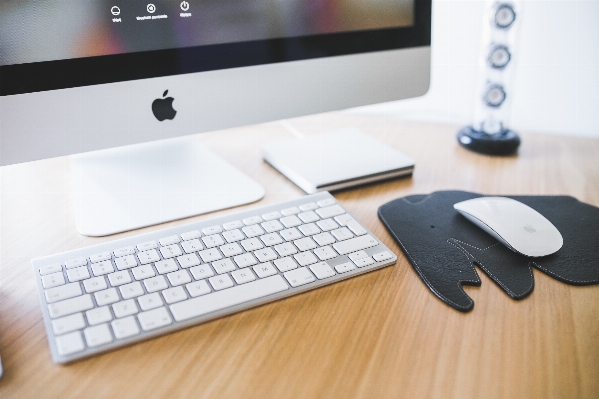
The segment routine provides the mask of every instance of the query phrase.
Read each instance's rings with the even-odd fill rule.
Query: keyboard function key
[[[332,198],[328,198],[323,200],[317,201],[317,205],[321,207],[325,207],[330,206],[336,204],[336,200]]]
[[[172,319],[165,307],[161,307],[149,311],[140,313],[137,317],[140,323],[141,327],[144,331],[148,331],[168,325],[172,323]]]
[[[119,339],[123,339],[129,337],[139,334],[140,330],[137,324],[136,320],[134,316],[131,316],[112,321],[111,325],[115,338]]]
[[[270,212],[262,215],[263,220],[268,221],[278,219],[282,217],[282,214],[278,211],[273,211],[275,212]]]
[[[141,243],[136,246],[138,251],[144,251],[157,248],[159,246],[158,245],[155,241],[151,240],[153,241],[149,241],[142,243]]]
[[[356,269],[356,266],[353,264],[349,262],[347,262],[339,265],[335,266],[335,270],[339,273],[345,273]]]
[[[242,228],[243,226],[242,222],[238,220],[237,220],[235,221],[234,221],[223,224],[224,229],[228,231]]]
[[[318,279],[323,279],[334,276],[336,274],[332,268],[325,262],[320,262],[310,266],[310,270],[315,274]]]
[[[201,236],[201,232],[198,230],[194,230],[189,232],[183,233],[181,235],[182,240],[187,241],[200,238]]]
[[[243,223],[247,226],[253,225],[259,223],[260,223],[263,221],[261,217],[259,216],[254,216],[252,217],[251,217],[243,219]]]
[[[303,267],[298,269],[292,270],[285,273],[284,272],[284,276],[292,287],[295,287],[307,284],[316,281],[316,279],[312,273],[311,274],[307,267]]]
[[[207,236],[210,235],[212,235],[220,233],[224,230],[222,228],[220,225],[217,225],[208,227],[202,229],[202,233]]]
[[[90,327],[84,330],[84,335],[88,346],[91,347],[99,346],[111,342],[113,339],[107,324],[101,324],[96,326]]]
[[[89,258],[91,263],[95,263],[111,259],[111,253],[107,251],[108,252],[104,252],[92,255]]]
[[[64,275],[62,271],[58,272],[42,276],[42,284],[45,289],[56,287],[60,285],[64,285],[65,283]]]
[[[373,255],[374,260],[378,262],[383,261],[385,261],[393,258],[393,255],[387,251],[385,251]]]
[[[295,215],[299,213],[300,213],[300,209],[297,207],[292,207],[284,209],[281,212],[283,216],[288,216]]]
[[[91,293],[103,290],[107,288],[108,288],[105,278],[106,277],[100,276],[88,279],[83,281],[84,288],[87,293]]]
[[[45,275],[62,271],[62,265],[60,264],[51,264],[53,265],[48,265],[40,267],[39,270],[39,274],[43,276]]]
[[[318,206],[315,202],[311,202],[299,206],[299,209],[304,212],[313,210],[318,208]]]
[[[82,257],[81,258],[77,258],[69,260],[68,259],[65,263],[66,268],[69,269],[87,265],[87,259]]]
[[[170,236],[163,238],[160,239],[159,242],[161,246],[168,246],[170,245],[179,243],[181,241],[178,235],[173,235],[171,236]]]
[[[135,249],[133,246],[129,246],[127,247],[121,248],[113,251],[114,256],[116,257],[120,257],[128,255],[132,255],[135,254]]]
[[[325,219],[344,214],[347,212],[339,205],[337,204],[335,205],[334,205],[322,208],[316,210],[316,212],[321,218]]]
[[[57,350],[60,355],[65,356],[85,350],[85,345],[82,338],[80,331],[76,331],[71,333],[57,337],[55,339]]]

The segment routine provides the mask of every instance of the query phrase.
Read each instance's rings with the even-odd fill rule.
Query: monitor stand
[[[265,193],[264,188],[231,165],[199,144],[196,138],[188,136],[180,138],[145,143],[69,156],[72,190],[75,208],[76,227],[79,233],[86,236],[104,236],[254,202],[262,198]]]

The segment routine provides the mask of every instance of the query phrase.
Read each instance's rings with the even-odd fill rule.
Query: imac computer
[[[78,232],[92,236],[106,235],[256,201],[265,194],[261,186],[217,156],[198,145],[192,134],[418,96],[427,93],[430,77],[431,0],[47,0],[1,1],[0,6],[0,166],[68,155]]]

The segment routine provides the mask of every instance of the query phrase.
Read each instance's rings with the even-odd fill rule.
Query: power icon
[[[188,2],[187,1],[183,1],[180,5],[181,10],[186,11],[188,11],[190,6]]]

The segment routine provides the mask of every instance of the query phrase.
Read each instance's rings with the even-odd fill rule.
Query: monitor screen
[[[105,0],[5,0],[0,3],[0,72],[3,78],[0,84],[0,96],[197,72],[323,57],[428,45],[430,41],[430,19],[420,18],[424,22],[419,24],[419,14],[427,17],[431,2],[418,0]]]

